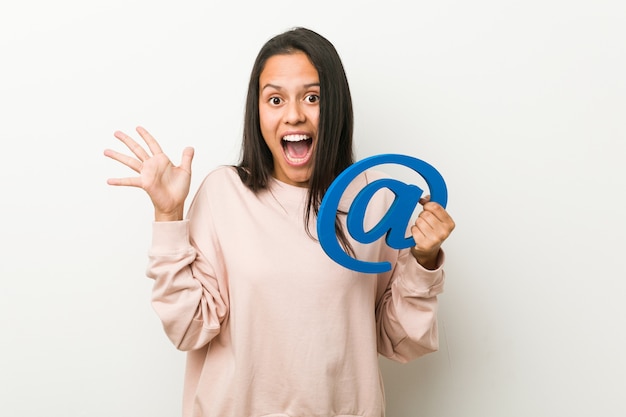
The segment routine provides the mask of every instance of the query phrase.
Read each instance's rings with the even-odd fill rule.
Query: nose
[[[289,102],[285,108],[285,112],[284,119],[286,124],[296,124],[304,122],[306,119],[305,113],[302,108],[302,103],[297,100]]]

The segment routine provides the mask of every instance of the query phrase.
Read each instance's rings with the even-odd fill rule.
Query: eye
[[[308,103],[315,103],[319,102],[320,98],[319,95],[315,94],[310,94],[306,96],[305,99]]]
[[[272,97],[269,99],[269,103],[276,106],[280,105],[282,103],[282,99],[278,97]]]

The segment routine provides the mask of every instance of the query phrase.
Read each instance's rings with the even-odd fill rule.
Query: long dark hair
[[[340,58],[334,46],[326,38],[307,28],[297,27],[276,36],[266,42],[259,52],[252,69],[249,84],[246,104],[241,158],[237,168],[238,174],[245,185],[255,192],[266,188],[274,169],[272,155],[261,134],[259,114],[259,79],[268,59],[275,55],[301,52],[305,53],[318,72],[320,87],[320,109],[317,141],[315,151],[312,174],[309,180],[307,204],[304,216],[305,229],[310,236],[309,223],[312,214],[317,216],[323,196],[334,179],[346,168],[354,162],[352,138],[353,134],[353,111],[351,95],[346,75]],[[337,218],[335,228],[340,242],[347,251],[354,252]]]

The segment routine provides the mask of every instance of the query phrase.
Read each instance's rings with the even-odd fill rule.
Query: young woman
[[[180,166],[174,166],[145,128],[136,129],[149,148],[147,150],[121,131],[114,134],[135,154],[131,157],[108,149],[104,154],[136,171],[140,176],[108,180],[109,184],[144,188],[154,204],[153,242],[149,255],[148,277],[154,279],[153,304],[167,334],[178,349],[188,351],[183,404],[184,417],[302,416],[313,417],[346,416],[384,417],[384,393],[378,366],[378,353],[402,363],[437,349],[436,297],[442,290],[444,278],[441,245],[454,228],[454,221],[440,205],[423,199],[423,210],[410,229],[417,246],[397,252],[379,241],[365,246],[351,239],[345,231],[345,215],[337,214],[336,232],[344,248],[359,259],[392,262],[393,270],[382,274],[361,274],[338,265],[323,252],[315,233],[316,216],[324,193],[336,176],[353,162],[352,149],[353,114],[349,87],[339,56],[330,41],[310,30],[299,27],[274,37],[263,46],[253,66],[248,92],[241,163],[217,168],[204,179],[184,219],[184,201],[189,191],[193,148],[184,149]],[[378,193],[368,207],[365,225],[375,225],[391,203],[390,196]],[[347,209],[356,192],[379,175],[372,171],[359,176],[344,193],[341,208]]]

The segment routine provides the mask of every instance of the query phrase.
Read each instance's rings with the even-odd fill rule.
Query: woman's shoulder
[[[211,170],[202,180],[198,187],[196,194],[195,199],[202,198],[214,199],[216,195],[220,196],[222,198],[228,198],[229,195],[233,195],[241,193],[245,187],[241,181],[234,166],[226,165],[222,165]]]
[[[218,210],[226,210],[235,204],[239,204],[242,199],[245,199],[250,192],[240,179],[235,166],[223,165],[215,168],[206,174],[200,183],[192,199],[190,208],[197,210],[207,210],[211,211]]]
[[[232,185],[235,184],[239,184],[243,185],[238,175],[236,167],[229,165],[222,165],[215,168],[208,173],[204,178],[202,182],[201,187],[213,186],[222,186],[226,184]]]

